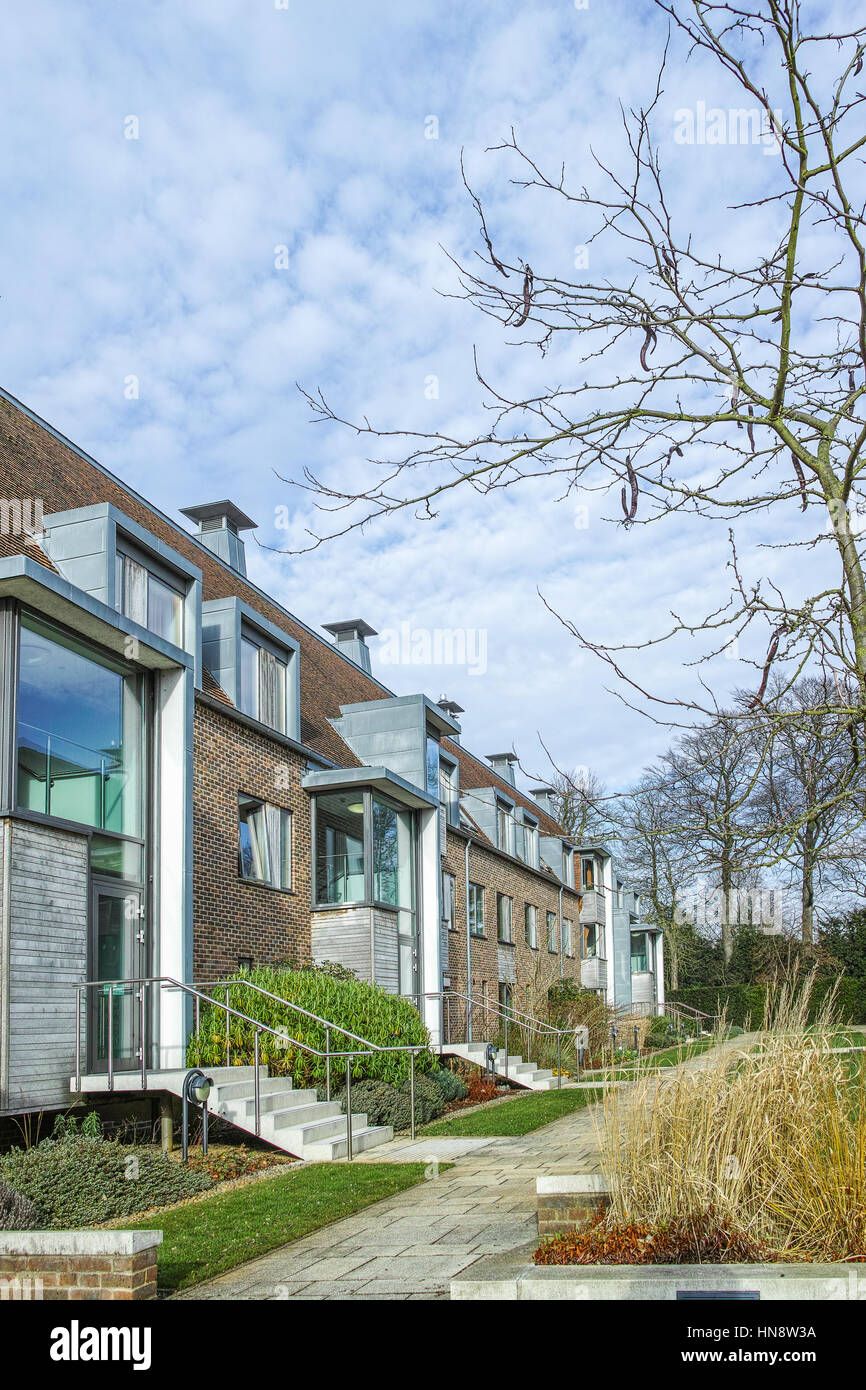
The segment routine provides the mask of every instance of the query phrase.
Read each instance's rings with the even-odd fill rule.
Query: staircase
[[[267,1067],[260,1067],[260,1137],[283,1151],[306,1161],[332,1161],[348,1156],[347,1122],[339,1101],[318,1101],[315,1090],[295,1090],[290,1078],[269,1076]],[[203,1068],[213,1083],[208,1103],[208,1113],[250,1134],[255,1135],[255,1087],[253,1066]],[[368,1126],[366,1113],[352,1113],[352,1145],[354,1155],[393,1139],[391,1126]],[[168,1092],[180,1098],[186,1071],[149,1071],[145,1093]],[[107,1078],[102,1074],[81,1077],[81,1093],[108,1091]],[[115,1092],[123,1089],[123,1073],[115,1073]],[[138,1091],[139,1073],[131,1073],[130,1081]]]
[[[504,1049],[499,1049],[495,1059],[495,1073],[497,1077],[533,1091],[545,1091],[559,1088],[559,1079],[552,1070],[538,1068],[532,1061],[525,1061],[521,1056],[509,1054],[506,1077],[506,1059]],[[487,1043],[483,1042],[451,1043],[443,1045],[443,1052],[456,1056],[483,1069],[486,1065]],[[562,1089],[574,1084],[562,1077]]]

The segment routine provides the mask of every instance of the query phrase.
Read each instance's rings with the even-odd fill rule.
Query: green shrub
[[[414,1045],[429,1049],[429,1036],[418,1011],[408,1000],[385,992],[381,987],[335,974],[333,970],[262,968],[243,974],[229,989],[230,1006],[285,1035],[286,1041],[263,1031],[260,1035],[260,1062],[269,1067],[272,1075],[290,1076],[298,1087],[316,1087],[325,1081],[325,1061],[292,1044],[291,1040],[325,1052],[325,1027],[286,1006],[285,999],[331,1022],[330,1051],[349,1051],[355,1044],[339,1034],[341,1026],[381,1047]],[[226,1019],[217,1003],[202,1005],[199,1032],[191,1037],[187,1051],[187,1066],[215,1067],[225,1064]],[[409,1074],[409,1054],[397,1052],[374,1053],[359,1057],[353,1065],[353,1077],[398,1083]],[[254,1027],[233,1017],[230,1024],[231,1063],[250,1066],[254,1059]],[[435,1063],[431,1051],[416,1053],[416,1072],[429,1071]],[[345,1074],[345,1061],[331,1059],[332,1085]],[[248,987],[246,981],[279,997],[274,1001]],[[222,1000],[222,989],[213,991]]]
[[[73,1131],[62,1137],[45,1140],[28,1150],[14,1149],[0,1159],[0,1179],[37,1207],[45,1227],[70,1228],[96,1224],[175,1202],[214,1186],[207,1174],[191,1172],[155,1149],[144,1146],[123,1146],[114,1141],[82,1135]]]
[[[725,1009],[728,1023],[743,1027],[761,1027],[768,987],[764,984],[739,985],[693,988],[671,992],[670,998],[714,1015]],[[866,1023],[866,980],[845,976],[840,981],[836,1001],[835,1012],[840,1023]],[[828,995],[835,986],[835,980],[819,978],[814,982],[809,1003],[809,1019],[814,1019]]]
[[[29,1230],[38,1229],[44,1224],[39,1210],[29,1198],[17,1192],[5,1182],[0,1182],[0,1230]]]
[[[373,1079],[352,1083],[352,1113],[366,1113],[370,1125],[391,1125],[396,1132],[411,1129],[411,1105],[410,1082],[408,1077],[397,1086]],[[418,1074],[415,1079],[415,1124],[425,1124],[440,1117],[444,1113],[445,1101],[440,1085],[428,1075]],[[336,1095],[345,1113],[345,1088]]]
[[[445,1068],[430,1072],[430,1077],[439,1086],[446,1104],[464,1099],[468,1093],[468,1088],[460,1074]]]

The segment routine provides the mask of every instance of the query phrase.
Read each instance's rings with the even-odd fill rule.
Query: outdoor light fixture
[[[189,1103],[199,1104],[202,1111],[202,1153],[208,1154],[208,1108],[207,1103],[213,1083],[200,1069],[194,1068],[185,1075],[182,1090],[183,1117],[182,1122],[182,1143],[183,1163],[188,1162],[189,1133]]]
[[[348,811],[353,814],[363,814],[364,807],[362,802],[353,802],[346,807]]]

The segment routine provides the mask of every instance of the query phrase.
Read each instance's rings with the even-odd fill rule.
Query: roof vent
[[[517,755],[513,751],[509,752],[485,755],[494,771],[512,786],[516,786],[514,765],[517,761]]]
[[[197,539],[242,576],[246,577],[245,549],[240,531],[256,529],[256,524],[233,503],[227,500],[180,509],[182,514],[198,524]]]
[[[460,734],[459,721],[456,717],[466,711],[456,702],[448,699],[446,695],[442,693],[437,702],[438,706],[451,718],[458,724],[458,731],[450,735],[452,741],[458,744],[460,743]]]
[[[357,665],[368,674],[371,674],[371,653],[365,642],[367,637],[377,635],[376,631],[363,620],[357,619],[324,624],[323,628],[334,636],[337,650]]]

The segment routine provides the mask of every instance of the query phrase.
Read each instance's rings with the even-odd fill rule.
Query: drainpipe
[[[465,895],[464,899],[465,909],[466,948],[467,988],[467,1043],[472,1042],[472,1006],[471,983],[471,941],[469,911],[469,893],[470,873],[469,862],[470,838],[467,838],[465,846]]]
[[[566,955],[564,955],[563,932],[563,895],[562,884],[560,884],[559,893],[559,979],[562,980],[566,979]]]

